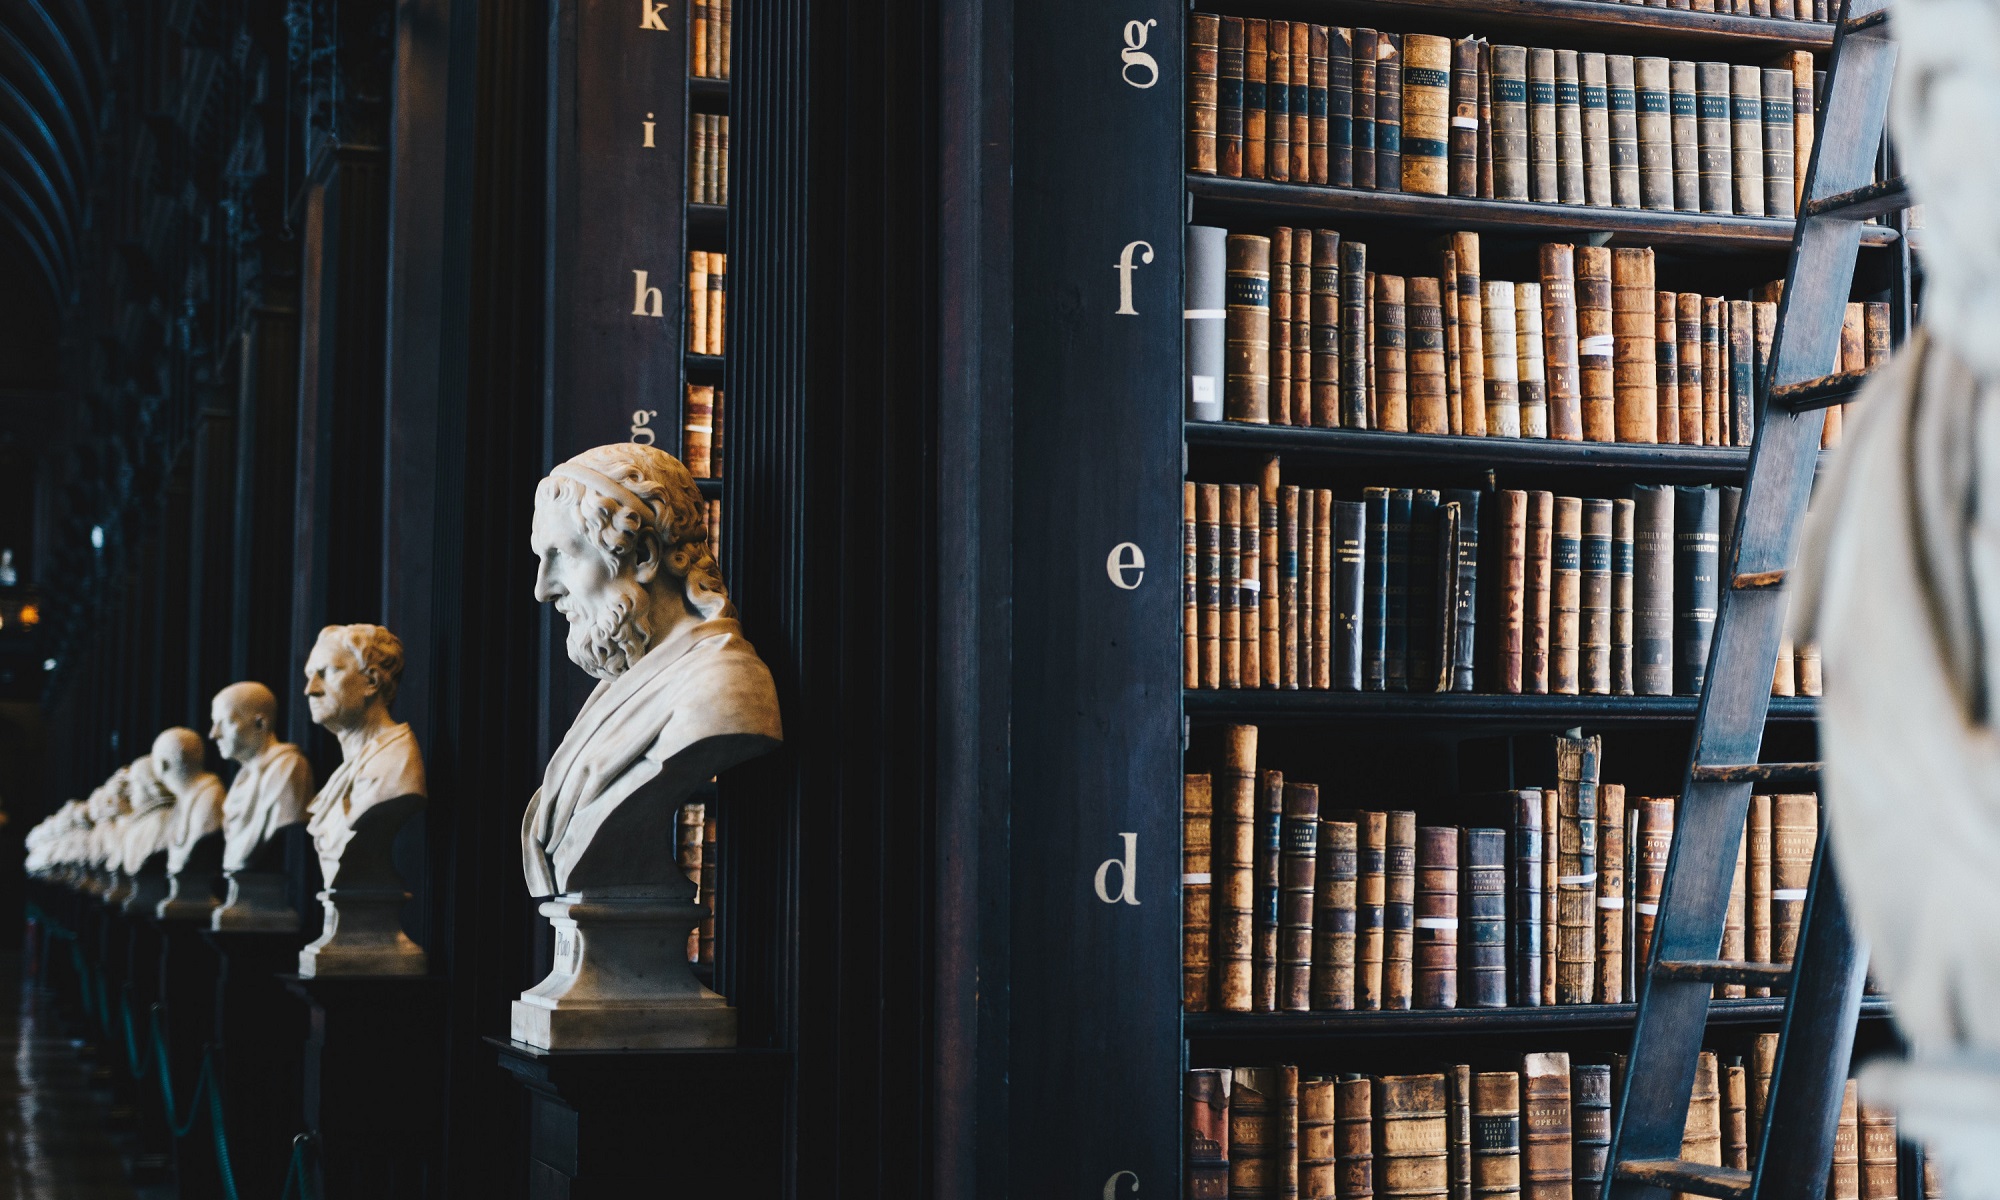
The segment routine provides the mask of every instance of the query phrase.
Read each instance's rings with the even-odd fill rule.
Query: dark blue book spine
[[[1385,684],[1388,691],[1409,691],[1408,649],[1409,630],[1410,520],[1413,503],[1412,489],[1391,489],[1389,496],[1385,553],[1387,565],[1386,604]]]
[[[1365,503],[1340,501],[1334,503],[1334,654],[1333,689],[1352,692],[1363,690],[1364,656],[1363,650],[1367,524]]]
[[[1366,514],[1366,541],[1364,565],[1365,586],[1363,634],[1364,656],[1364,685],[1366,690],[1381,691],[1386,689],[1388,605],[1388,539],[1390,494],[1388,489],[1371,488],[1364,491]]]
[[[1480,545],[1480,492],[1469,489],[1449,489],[1442,494],[1442,500],[1460,505],[1455,573],[1456,581],[1451,600],[1454,606],[1453,629],[1454,643],[1450,650],[1452,672],[1451,691],[1470,692],[1474,690],[1475,655],[1477,650],[1478,568]]]
[[[1699,694],[1703,686],[1716,617],[1718,598],[1719,522],[1719,497],[1714,486],[1677,488],[1675,522],[1675,693],[1687,695]]]
[[[1417,488],[1412,494],[1409,539],[1406,630],[1408,683],[1411,691],[1429,692],[1437,689],[1440,656],[1439,603],[1449,603],[1449,593],[1439,592],[1439,554],[1450,550],[1439,545],[1439,492]]]

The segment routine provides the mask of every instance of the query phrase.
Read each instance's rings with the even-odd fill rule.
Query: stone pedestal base
[[[288,898],[289,878],[281,872],[233,871],[226,873],[228,888],[226,900],[212,912],[210,927],[216,931],[241,932],[292,933],[299,931],[300,921]]]
[[[168,897],[168,882],[165,874],[149,871],[132,878],[132,884],[121,905],[124,911],[130,914],[152,916],[161,902]]]
[[[427,974],[427,956],[401,929],[400,910],[409,895],[399,887],[336,887],[318,893],[325,910],[322,936],[299,952],[299,975],[303,980],[324,976],[412,976]]]
[[[340,976],[286,981],[287,988],[304,1001],[307,1033],[300,1064],[303,1125],[318,1138],[317,1160],[323,1183],[321,1195],[338,1200],[371,1200],[394,1197],[410,1200],[441,1195],[442,1122],[447,1039],[445,1013],[447,981],[440,977]],[[276,1148],[287,1149],[286,1139],[277,1139]]]
[[[184,871],[168,877],[168,889],[166,897],[158,903],[153,912],[162,921],[197,921],[206,926],[217,903],[213,896],[215,877],[208,871]]]
[[[133,879],[121,872],[98,877],[91,889],[92,893],[100,897],[107,906],[121,907],[132,894]]]
[[[539,906],[555,928],[556,942],[552,974],[512,1004],[511,1039],[543,1049],[677,1049],[734,1047],[738,1017],[723,998],[696,980],[684,959],[689,930],[707,913],[705,907],[689,900],[645,899],[597,899],[569,893]]]

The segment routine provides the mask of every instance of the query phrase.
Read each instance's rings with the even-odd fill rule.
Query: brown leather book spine
[[[706,806],[699,802],[682,805],[679,818],[677,859],[688,880],[697,887],[697,895],[701,897],[704,877],[703,862],[704,842],[706,827]],[[698,925],[690,930],[685,949],[686,960],[691,963],[700,963],[700,929]]]
[[[1375,297],[1374,316],[1377,417],[1374,427],[1391,432],[1407,432],[1409,428],[1408,393],[1407,388],[1406,293],[1405,278],[1396,275],[1376,274],[1375,279]]]
[[[1864,306],[1864,347],[1865,369],[1874,371],[1887,363],[1891,353],[1890,305],[1885,302],[1867,302]]]
[[[1408,394],[1410,431],[1416,433],[1445,434],[1450,432],[1449,398],[1445,377],[1444,333],[1439,279],[1412,275],[1407,281]]]
[[[1298,1200],[1300,1188],[1299,1163],[1299,1091],[1300,1079],[1297,1067],[1280,1067],[1280,1127],[1277,1200]]]
[[[1655,347],[1657,415],[1657,441],[1662,444],[1677,444],[1682,440],[1680,430],[1680,374],[1678,326],[1678,293],[1667,291],[1655,292]]]
[[[1325,186],[1330,182],[1329,103],[1331,29],[1327,25],[1310,25],[1309,29],[1308,50],[1309,174],[1309,182]]]
[[[1319,795],[1317,784],[1289,783],[1284,786],[1279,865],[1278,1005],[1280,1011],[1307,1011],[1311,1006],[1314,890],[1319,837],[1318,822]]]
[[[1303,488],[1300,496],[1299,563],[1299,618],[1300,687],[1307,688],[1315,686],[1313,680],[1316,634],[1316,615],[1315,558],[1318,548],[1317,529],[1316,490]]]
[[[1366,428],[1381,429],[1380,396],[1377,384],[1377,353],[1378,323],[1374,299],[1376,295],[1376,272],[1370,271],[1365,275],[1364,294],[1370,299],[1366,305],[1367,318],[1364,334],[1365,347],[1364,354],[1367,405]]]
[[[1478,167],[1478,193],[1481,198],[1492,199],[1496,197],[1493,144],[1494,114],[1492,87],[1492,47],[1484,37],[1479,42],[1478,85],[1479,106]]]
[[[1735,444],[1750,446],[1755,437],[1754,418],[1756,391],[1768,375],[1775,338],[1777,303],[1773,301],[1759,301],[1750,305],[1755,358],[1755,385],[1738,399],[1736,407],[1731,416]]]
[[[1338,427],[1342,421],[1340,404],[1342,337],[1341,287],[1341,240],[1338,232],[1315,229],[1313,236],[1313,265],[1311,283],[1311,327],[1309,344],[1312,366],[1310,425],[1327,428]]]
[[[1558,784],[1557,865],[1557,1004],[1588,1004],[1594,999],[1596,926],[1595,915],[1597,868],[1599,738],[1563,735],[1556,742]]]
[[[1612,530],[1610,547],[1611,563],[1611,682],[1613,695],[1635,695],[1634,658],[1635,577],[1634,572],[1635,531],[1635,502],[1629,499],[1611,500]]]
[[[1459,936],[1458,855],[1459,830],[1450,826],[1424,826],[1416,829],[1416,867],[1414,901],[1414,956],[1415,966],[1413,1007],[1421,1009],[1451,1009],[1457,1007],[1458,940]]]
[[[685,392],[683,454],[684,462],[693,477],[699,479],[711,478],[714,474],[712,456],[713,414],[715,389],[712,385],[697,385],[689,384]]]
[[[1822,694],[1821,658],[1818,644],[1814,642],[1805,642],[1798,645],[1796,653],[1797,695],[1816,698]]]
[[[1269,131],[1267,117],[1269,57],[1269,22],[1262,19],[1245,19],[1244,24],[1244,53],[1242,177],[1254,179],[1269,179],[1267,160]]]
[[[1293,389],[1291,423],[1307,427],[1313,423],[1313,394],[1314,360],[1313,331],[1315,292],[1315,231],[1295,228],[1292,247],[1292,303],[1293,331],[1291,351]]]
[[[1290,23],[1289,85],[1290,95],[1290,161],[1289,178],[1296,183],[1312,183],[1312,134],[1310,109],[1311,53],[1311,28],[1306,22],[1294,21]]]
[[[1288,227],[1277,227],[1271,230],[1270,345],[1270,420],[1272,424],[1292,425],[1294,391],[1292,350],[1294,333],[1292,248],[1294,231]]]
[[[1414,912],[1416,869],[1416,828],[1414,811],[1392,811],[1387,814],[1384,883],[1384,943],[1382,1008],[1397,1010],[1410,1009],[1413,1000]]]
[[[1458,358],[1459,350],[1458,283],[1456,256],[1447,237],[1439,251],[1441,312],[1444,337],[1448,418],[1448,431],[1452,434],[1462,434],[1464,429],[1463,397],[1460,390],[1462,374]]]
[[[1198,484],[1186,482],[1183,491],[1183,612],[1184,688],[1193,689],[1201,686],[1200,594],[1202,577],[1198,509]]]
[[[1556,843],[1559,820],[1558,790],[1552,787],[1540,790],[1543,809],[1542,827],[1544,834],[1542,867],[1543,871],[1542,905],[1543,909],[1542,1006],[1553,1006],[1557,1001],[1557,973],[1556,950],[1558,935],[1558,894],[1559,860]]]
[[[1190,15],[1187,63],[1188,168],[1190,172],[1212,175],[1217,173],[1218,68],[1220,20],[1215,14],[1194,13]]]
[[[1780,1035],[1776,1033],[1758,1033],[1753,1041],[1749,1070],[1749,1117],[1752,1128],[1763,1130],[1770,1089],[1775,1072],[1777,1049]]]
[[[1356,1009],[1379,1010],[1383,1008],[1384,984],[1386,873],[1388,850],[1388,813],[1365,811],[1351,814],[1357,823],[1358,846],[1355,975]]]
[[[1620,442],[1655,443],[1658,436],[1655,293],[1653,252],[1649,249],[1612,249],[1612,294],[1613,374],[1616,437]]]
[[[1525,563],[1525,633],[1521,691],[1530,694],[1546,694],[1549,690],[1552,637],[1554,495],[1545,491],[1532,491],[1527,494],[1527,537]]]
[[[1404,93],[1402,51],[1403,34],[1382,30],[1377,37],[1377,58],[1375,136],[1375,187],[1382,191],[1396,192],[1401,190],[1402,167],[1401,162],[1402,110]]]
[[[1449,1200],[1471,1200],[1472,1160],[1471,1103],[1472,1074],[1468,1064],[1454,1064],[1445,1071],[1447,1099],[1448,1191]]]
[[[1604,1003],[1624,1002],[1626,903],[1626,830],[1624,785],[1605,783],[1598,788],[1599,813],[1597,862],[1599,873],[1596,902],[1597,932],[1597,1001]]]
[[[1513,1200],[1521,1194],[1520,1140],[1521,1136],[1520,1080],[1517,1073],[1509,1071],[1476,1073],[1472,1080],[1472,1194],[1482,1200]]]
[[[1768,963],[1772,961],[1772,808],[1770,795],[1752,795],[1747,819],[1746,858],[1746,959],[1751,962]],[[1766,997],[1771,994],[1768,986],[1751,989],[1750,995]]]
[[[1814,794],[1781,794],[1773,796],[1772,962],[1786,964],[1794,962],[1817,837],[1818,805]]]
[[[1332,492],[1328,489],[1316,489],[1313,494],[1315,509],[1313,687],[1324,690],[1332,686],[1332,674],[1334,614],[1332,601],[1333,553],[1334,542]]]
[[[1513,284],[1515,313],[1522,437],[1549,438],[1549,408],[1542,322],[1543,313],[1540,284],[1523,282]]]
[[[1922,1200],[1944,1200],[1944,1193],[1941,1176],[1934,1157],[1926,1156],[1922,1164],[1922,1173],[1921,1184]]]
[[[1220,512],[1218,521],[1220,570],[1219,592],[1220,624],[1221,685],[1225,690],[1241,687],[1241,576],[1242,488],[1237,484],[1220,485]]]
[[[1377,186],[1378,175],[1376,123],[1380,37],[1376,30],[1355,26],[1352,35],[1352,165],[1353,187],[1371,190]]]
[[[1747,1072],[1741,1064],[1724,1066],[1722,1070],[1723,1165],[1738,1170],[1748,1170],[1750,1166],[1750,1148],[1747,1103]]]
[[[1583,439],[1604,442],[1619,440],[1614,374],[1614,354],[1617,340],[1614,334],[1612,250],[1603,247],[1575,246],[1575,284],[1578,338],[1577,343]]]
[[[1865,341],[1865,305],[1860,302],[1850,302],[1844,307],[1840,339],[1840,372],[1865,372],[1867,368]]]
[[[1440,1074],[1379,1077],[1375,1082],[1375,1139],[1376,1194],[1383,1197],[1444,1197],[1448,1191],[1448,1139],[1445,1077]]]
[[[1222,574],[1221,487],[1214,484],[1198,484],[1197,489],[1197,528],[1200,549],[1200,686],[1207,689],[1220,688],[1222,683]]]
[[[1672,798],[1643,798],[1640,803],[1638,875],[1633,884],[1636,972],[1643,972],[1649,968],[1652,934],[1656,924],[1667,859],[1671,850],[1674,826],[1674,802]]]
[[[1300,686],[1300,637],[1302,616],[1301,609],[1300,569],[1303,550],[1300,533],[1300,489],[1295,485],[1282,485],[1279,494],[1280,546],[1279,551],[1279,603],[1281,687],[1295,689]]]
[[[1610,501],[1588,497],[1582,500],[1580,555],[1580,692],[1605,696],[1611,693],[1611,577],[1612,513]]]
[[[1575,247],[1564,243],[1546,243],[1539,249],[1544,367],[1547,383],[1550,439],[1579,442],[1584,436],[1580,386],[1577,295],[1575,273]]]
[[[1703,1050],[1699,1058],[1684,1130],[1681,1158],[1685,1161],[1716,1166],[1722,1165],[1722,1115],[1717,1056],[1712,1052]],[[1677,1197],[1695,1200],[1691,1193],[1676,1193]]]
[[[1745,920],[1747,904],[1747,850],[1748,830],[1747,821],[1740,833],[1731,888],[1726,906],[1720,956],[1725,961],[1743,961],[1747,959]],[[1720,998],[1745,998],[1746,987],[1740,984],[1717,985],[1715,995]]]
[[[715,963],[716,931],[720,913],[720,885],[723,866],[719,850],[719,819],[716,813],[705,806],[702,855],[703,867],[697,900],[706,913],[698,927],[698,963],[711,966]]]
[[[1245,484],[1240,487],[1239,510],[1239,598],[1238,602],[1240,633],[1241,686],[1247,690],[1263,687],[1264,660],[1262,654],[1262,560],[1260,487],[1254,484]]]
[[[1269,22],[1266,98],[1267,146],[1265,164],[1265,178],[1285,183],[1291,180],[1290,64],[1291,44],[1291,22],[1274,20]]]
[[[1218,174],[1225,177],[1242,177],[1244,173],[1245,91],[1246,83],[1245,22],[1241,17],[1225,16],[1220,18],[1218,60]]]
[[[1359,429],[1368,427],[1367,355],[1368,331],[1367,246],[1345,238],[1341,243],[1340,300],[1340,404],[1338,426]]]
[[[1696,293],[1674,293],[1678,414],[1677,419],[1678,441],[1682,444],[1703,445],[1703,419],[1704,370],[1701,330],[1702,297]],[[1662,396],[1662,408],[1667,399]]]
[[[1223,765],[1214,772],[1215,789],[1211,846],[1215,924],[1211,944],[1211,970],[1216,980],[1215,1009],[1230,1012],[1251,1012],[1253,920],[1255,905],[1256,777],[1257,727],[1233,724],[1225,727]]]
[[[1186,1012],[1208,1011],[1210,990],[1210,939],[1213,926],[1211,836],[1213,813],[1213,778],[1206,774],[1187,774],[1184,779],[1182,903],[1183,911],[1183,1004]]]
[[[1519,351],[1514,310],[1514,289],[1511,283],[1504,281],[1486,281],[1482,316],[1484,328],[1486,433],[1490,436],[1520,437],[1522,433],[1519,390]]]
[[[1302,1079],[1299,1085],[1299,1135],[1298,1139],[1299,1177],[1299,1195],[1302,1200],[1336,1200],[1338,1193],[1338,1138],[1337,1083],[1331,1078]]]
[[[1479,233],[1466,231],[1452,234],[1452,249],[1457,275],[1457,342],[1463,426],[1461,432],[1468,436],[1485,436],[1488,430],[1483,400],[1485,396],[1483,295]]]
[[[1728,445],[1726,433],[1726,401],[1729,385],[1728,358],[1725,338],[1724,303],[1721,298],[1703,296],[1702,306],[1703,419],[1702,445]]]
[[[1337,1109],[1336,1142],[1338,1157],[1336,1180],[1338,1200],[1367,1200],[1375,1194],[1373,1108],[1374,1080],[1365,1075],[1343,1074],[1338,1078],[1336,1103]]]
[[[1846,1082],[1835,1134],[1826,1200],[1860,1200],[1861,1195],[1858,1097],[1854,1079]]]
[[[1227,287],[1225,317],[1225,419],[1254,423],[1268,423],[1270,407],[1270,351],[1271,239],[1254,235],[1231,234],[1226,243]]]
[[[1184,1087],[1186,1200],[1229,1200],[1230,1101],[1226,1069],[1197,1069],[1186,1071]]]
[[[1280,1151],[1283,1145],[1284,1076],[1288,1068],[1280,1067],[1236,1067],[1229,1098],[1228,1189],[1229,1196],[1278,1197],[1281,1185]]]
[[[1320,820],[1314,910],[1311,1008],[1319,1010],[1349,1011],[1355,1007],[1357,828],[1353,820]]]
[[[1466,37],[1455,40],[1452,47],[1450,87],[1451,117],[1448,150],[1449,191],[1452,196],[1471,198],[1478,197],[1479,66],[1479,44],[1476,38]]]
[[[1282,681],[1280,591],[1280,549],[1279,516],[1280,459],[1273,455],[1266,458],[1259,490],[1259,606],[1261,686],[1268,689],[1280,687]]]
[[[1401,185],[1404,192],[1445,196],[1449,189],[1448,157],[1451,140],[1451,89],[1452,47],[1449,38],[1422,34],[1404,35],[1401,152]]]
[[[1526,640],[1527,616],[1528,492],[1508,490],[1499,493],[1500,579],[1501,624],[1499,633],[1497,681],[1501,693],[1516,694],[1523,692],[1524,647]]]
[[[1552,534],[1550,681],[1549,692],[1557,694],[1579,694],[1579,656],[1581,645],[1581,582],[1582,501],[1575,497],[1556,497],[1554,501],[1555,517]]]
[[[1560,1051],[1525,1054],[1522,1069],[1521,1119],[1522,1200],[1571,1200],[1573,1180],[1570,1072],[1569,1055]]]
[[[687,346],[690,353],[701,354],[710,353],[708,346],[708,326],[707,281],[710,253],[702,251],[693,251],[688,254],[687,302]]]
[[[1898,1200],[1897,1175],[1898,1170],[1897,1123],[1893,1111],[1863,1105],[1858,1108],[1859,1156],[1859,1184],[1860,1200]]]
[[[1252,1012],[1276,1012],[1278,968],[1282,818],[1285,786],[1282,772],[1270,769],[1259,771],[1254,860],[1256,914],[1253,924]]]

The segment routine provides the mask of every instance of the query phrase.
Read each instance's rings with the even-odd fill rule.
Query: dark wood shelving
[[[722,482],[720,478],[697,478],[695,482],[700,493],[705,499],[720,499],[722,495]]]
[[[725,232],[728,210],[726,205],[703,204],[690,202],[686,206],[688,231],[691,235],[719,241]]]
[[[1190,174],[1185,178],[1197,221],[1226,224],[1336,221],[1341,218],[1371,221],[1390,220],[1429,228],[1579,238],[1605,234],[1613,245],[1681,246],[1706,250],[1784,251],[1792,242],[1796,222],[1782,218],[1745,217],[1515,201],[1502,201],[1273,182]],[[1891,245],[1899,235],[1887,226],[1868,226],[1862,232],[1862,245]],[[1574,4],[1644,12],[1675,10],[1628,9],[1587,0],[1566,0]]]
[[[1237,0],[1221,5],[1225,11],[1307,18],[1332,24],[1369,24],[1399,32],[1478,33],[1486,35],[1515,32],[1559,33],[1566,49],[1631,49],[1652,54],[1668,48],[1705,50],[1708,57],[1740,57],[1793,49],[1823,52],[1831,49],[1834,27],[1828,23],[1696,11],[1599,0],[1294,0],[1281,6],[1259,0]]]
[[[689,374],[720,375],[723,370],[725,359],[720,355],[686,354],[685,359],[686,368]]]
[[[1474,727],[1486,732],[1514,729],[1558,729],[1581,725],[1596,729],[1611,725],[1623,726],[1691,721],[1697,713],[1697,696],[1598,696],[1259,690],[1188,690],[1183,693],[1184,714],[1195,720],[1246,720],[1260,723],[1338,720],[1347,724],[1425,724],[1441,728]],[[1816,718],[1817,700],[1797,697],[1772,697],[1769,721],[1809,721]]]
[[[718,100],[726,102],[730,95],[730,80],[690,76],[688,80],[689,97],[699,100]],[[1582,2],[1582,0],[1568,0],[1568,2]],[[1595,6],[1598,0],[1589,0]]]
[[[1518,1008],[1243,1014],[1203,1013],[1184,1016],[1184,1032],[1189,1041],[1222,1040],[1233,1042],[1291,1041],[1305,1042],[1362,1037],[1436,1036],[1478,1036],[1507,1033],[1565,1033],[1630,1029],[1635,1020],[1637,1005],[1630,1003]],[[1715,1000],[1709,1004],[1710,1025],[1773,1024],[1783,1017],[1785,1001],[1781,998]],[[1892,1014],[1888,998],[1871,996],[1862,1000],[1861,1015],[1864,1019],[1886,1019]]]

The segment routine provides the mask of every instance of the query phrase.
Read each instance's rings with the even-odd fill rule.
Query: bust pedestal
[[[411,794],[372,805],[353,822],[348,841],[325,872],[334,882],[318,895],[325,909],[322,936],[299,952],[298,973],[303,979],[335,975],[380,976],[420,976],[427,973],[427,956],[401,929],[400,908],[410,897],[390,857],[393,841],[405,822],[421,810],[426,797]]]
[[[545,1049],[608,1048],[706,1048],[735,1046],[738,1016],[722,997],[695,980],[685,960],[689,932],[707,913],[693,898],[594,898],[572,893],[541,904],[540,911],[556,929],[551,975],[513,1002],[510,1032],[515,1041]],[[691,894],[694,885],[681,880]]]
[[[179,870],[168,875],[168,893],[153,910],[160,920],[177,922],[198,921],[206,925],[217,904],[215,896],[223,847],[223,834],[215,832],[198,839],[190,849]]]
[[[165,868],[166,852],[160,851],[147,859],[139,872],[130,877],[130,886],[119,906],[128,914],[152,916],[159,905],[168,896],[168,880]]]
[[[287,990],[281,976],[295,970],[304,937],[298,933],[221,932],[204,930],[198,934],[210,949],[217,968],[209,980],[213,1018],[210,1030],[230,1134],[232,1161],[240,1196],[271,1197],[283,1194],[292,1138],[303,1130],[301,1064],[308,1028],[307,1011]]]
[[[305,1127],[317,1135],[326,1197],[423,1196],[437,1172],[443,1106],[446,980],[427,976],[342,976],[288,979],[285,986],[307,1006],[307,1033],[302,1061],[302,1114]]]
[[[238,870],[226,873],[227,893],[225,901],[212,912],[211,928],[217,931],[244,932],[295,933],[300,929],[299,915],[291,906],[289,898],[290,879],[283,871]]]

